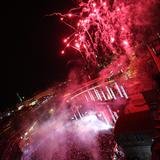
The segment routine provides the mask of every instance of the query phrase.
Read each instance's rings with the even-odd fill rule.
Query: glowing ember
[[[62,56],[64,54],[64,50],[62,50],[61,52]]]
[[[112,36],[111,39],[112,44],[115,40]]]
[[[69,47],[71,45],[69,44],[68,43],[66,47]]]
[[[123,42],[124,45],[128,46],[129,45],[127,41],[125,39]]]
[[[64,39],[64,43],[68,42],[67,41],[67,39]]]

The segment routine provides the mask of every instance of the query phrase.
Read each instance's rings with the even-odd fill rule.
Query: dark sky
[[[48,86],[56,81],[62,81],[65,79],[67,72],[66,65],[67,61],[66,58],[60,55],[60,52],[63,46],[62,42],[62,38],[67,34],[68,30],[66,26],[60,23],[59,19],[55,17],[45,17],[46,14],[59,11],[64,13],[73,6],[73,0],[43,0],[43,2],[38,1],[34,0],[14,1],[6,1],[0,4],[0,40],[1,38],[0,47],[0,103],[0,111],[12,106],[19,101],[16,96],[17,91],[21,96],[30,97],[34,92],[45,89]]]

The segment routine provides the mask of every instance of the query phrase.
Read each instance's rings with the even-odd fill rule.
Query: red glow
[[[114,37],[111,37],[111,41],[112,43],[116,41],[115,40]]]
[[[92,7],[96,7],[96,3],[91,4],[94,6]]]
[[[120,8],[117,8],[117,11],[120,11]]]
[[[78,48],[80,48],[80,47],[79,43],[77,43],[74,45]]]
[[[123,43],[126,47],[127,46],[129,45],[128,41],[124,40]]]
[[[64,50],[62,50],[61,52],[62,56],[64,54]]]
[[[106,2],[105,3],[104,1],[103,6],[106,6]]]
[[[64,39],[63,42],[66,43],[67,41],[67,39]]]
[[[69,12],[68,17],[72,17],[72,14],[70,13]]]
[[[123,26],[121,29],[123,32],[125,30]]]

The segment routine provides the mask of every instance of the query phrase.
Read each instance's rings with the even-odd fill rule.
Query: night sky
[[[1,55],[0,62],[0,81],[0,111],[4,110],[8,107],[14,106],[18,102],[18,98],[16,97],[16,93],[18,93],[22,96],[29,97],[34,93],[38,91],[43,90],[52,84],[57,81],[64,81],[66,77],[68,71],[66,66],[67,62],[66,57],[61,56],[60,53],[63,46],[62,39],[67,35],[68,31],[67,27],[61,23],[57,17],[48,17],[44,15],[54,12],[59,12],[66,13],[74,4],[72,0],[45,0],[42,2],[34,0],[30,1],[6,1],[0,4],[0,37],[1,41],[0,54]]]

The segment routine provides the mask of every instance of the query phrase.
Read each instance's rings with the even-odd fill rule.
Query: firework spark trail
[[[61,21],[67,25],[74,30],[74,36],[69,36],[64,39],[66,46],[62,52],[64,54],[66,48],[70,46],[85,55],[86,59],[90,62],[96,65],[100,64],[99,57],[107,58],[106,59],[108,65],[111,62],[113,57],[118,59],[120,55],[128,53],[128,51],[136,45],[139,41],[142,36],[145,29],[152,28],[151,23],[154,27],[153,18],[153,10],[158,3],[159,5],[159,0],[139,0],[141,1],[133,0],[126,1],[120,0],[92,0],[84,1],[82,0],[78,2],[77,8],[70,9],[67,14],[55,13],[50,15],[56,15],[60,16]]]

